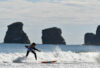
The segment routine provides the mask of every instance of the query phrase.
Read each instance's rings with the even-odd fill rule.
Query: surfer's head
[[[33,48],[35,46],[37,45],[34,43],[32,43]]]

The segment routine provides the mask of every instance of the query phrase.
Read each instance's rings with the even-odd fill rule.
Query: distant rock
[[[23,30],[23,23],[21,22],[16,22],[10,25],[8,25],[8,29],[6,33],[6,35],[4,39],[4,43],[28,43],[26,44],[30,43],[30,41],[28,37],[24,31]]]
[[[85,36],[85,43],[86,45],[93,44],[96,42],[94,41],[95,35],[92,33],[86,33]]]
[[[96,34],[100,39],[100,24],[97,28],[96,33]]]
[[[96,34],[90,33],[86,33],[85,36],[85,40],[84,38],[85,42],[83,42],[87,45],[100,45],[100,25],[97,27]]]
[[[65,41],[61,35],[62,33],[61,29],[56,27],[52,27],[54,28],[50,28],[42,30],[42,43],[45,44],[66,44]]]

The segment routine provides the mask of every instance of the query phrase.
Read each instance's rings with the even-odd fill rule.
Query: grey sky
[[[23,22],[24,24],[24,30],[28,35],[32,43],[34,40],[37,43],[41,43],[41,30],[46,28],[50,28],[51,27],[56,26],[62,29],[63,34],[62,34],[68,44],[83,44],[84,42],[84,34],[87,32],[91,32],[95,33],[96,29],[99,24],[100,20],[100,10],[99,5],[100,7],[100,1],[98,0],[65,0],[32,0],[8,0],[4,1],[0,1],[0,27],[3,27],[0,30],[1,31],[0,36],[1,34],[0,41],[3,42],[4,37],[7,30],[7,25],[8,25],[14,22],[19,21]]]

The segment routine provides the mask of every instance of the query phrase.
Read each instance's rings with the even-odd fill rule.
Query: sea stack
[[[8,25],[8,29],[6,33],[6,35],[4,39],[4,43],[20,43],[29,44],[30,42],[29,38],[28,37],[24,31],[23,30],[23,23],[21,22],[15,22],[15,23]]]
[[[100,45],[100,25],[97,27],[96,34],[90,33],[86,33],[85,36],[85,40],[84,38],[85,43],[84,41],[85,45]]]
[[[62,33],[61,29],[56,27],[51,27],[53,28],[50,28],[42,30],[42,43],[45,44],[66,44],[65,40],[64,39],[61,35]]]

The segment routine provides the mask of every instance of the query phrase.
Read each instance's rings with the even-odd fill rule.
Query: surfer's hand
[[[29,48],[29,46],[24,46],[27,48]]]
[[[42,52],[40,50],[37,52]]]
[[[26,46],[25,46],[26,48],[28,47]]]

